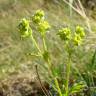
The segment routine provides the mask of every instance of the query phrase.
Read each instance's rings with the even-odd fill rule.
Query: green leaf
[[[85,83],[81,81],[82,82],[76,83],[70,88],[69,93],[72,94],[82,91],[84,88],[85,87],[86,87]]]
[[[43,56],[44,60],[48,62],[49,56],[49,52],[48,51],[44,51]]]

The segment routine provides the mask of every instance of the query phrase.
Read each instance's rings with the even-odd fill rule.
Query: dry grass
[[[94,50],[96,47],[96,25],[95,20],[94,20],[90,17],[85,17],[87,16],[84,12],[84,19],[74,12],[72,12],[72,16],[70,19],[70,11],[68,8],[68,6],[62,3],[55,3],[50,1],[50,5],[49,3],[45,5],[44,4],[43,0],[0,0],[0,79],[5,79],[10,80],[10,77],[18,76],[18,75],[22,77],[22,75],[26,75],[29,78],[33,76],[34,77],[33,73],[31,72],[34,72],[34,64],[40,63],[41,65],[42,63],[42,62],[37,60],[37,59],[30,56],[26,55],[27,53],[35,51],[34,46],[32,45],[30,40],[27,40],[21,41],[20,38],[17,28],[16,28],[18,24],[19,19],[23,18],[21,17],[31,16],[31,15],[35,10],[39,9],[43,9],[47,15],[47,17],[46,17],[52,26],[53,28],[49,34],[48,35],[49,37],[46,39],[49,41],[48,45],[50,42],[50,48],[52,48],[52,53],[55,49],[56,54],[53,54],[53,62],[57,63],[56,64],[56,66],[59,62],[62,63],[60,58],[58,58],[60,55],[59,53],[61,52],[62,53],[63,51],[61,47],[60,48],[61,44],[59,40],[59,42],[57,42],[58,38],[56,36],[56,30],[57,32],[58,28],[68,26],[72,27],[78,24],[79,24],[85,27],[87,33],[88,31],[88,30],[87,26],[91,27],[91,33],[88,33],[88,37],[85,39],[87,39],[85,43],[86,43],[86,46],[84,50],[86,49],[82,56],[82,51],[81,52],[79,57],[83,57],[83,58],[82,61],[78,63],[83,63],[83,64],[78,64],[78,66],[82,69],[84,65],[84,63],[82,62],[88,62],[87,59],[88,57],[90,61],[90,58],[92,57],[89,56],[93,51],[88,52],[90,51],[88,50]],[[85,19],[86,19],[91,22],[86,22],[91,24],[90,25],[86,25]],[[88,55],[85,57],[84,58],[83,55],[86,54]],[[64,55],[63,58],[65,58],[65,54],[62,55]],[[36,33],[34,34],[37,36],[38,36]],[[54,47],[55,46],[54,50],[52,47]],[[57,58],[59,59],[57,61],[56,57]],[[77,58],[78,60],[79,61],[79,58]],[[83,14],[81,13],[80,13],[81,15]],[[79,49],[81,50],[83,49]],[[89,54],[87,53],[89,52]],[[49,38],[50,37],[50,40]]]

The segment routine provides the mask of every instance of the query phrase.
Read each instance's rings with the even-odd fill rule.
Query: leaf
[[[91,66],[92,70],[96,65],[96,49],[92,57],[91,64],[92,68]]]
[[[60,78],[58,79],[63,79],[64,77],[63,78],[64,74],[64,64],[59,64],[58,66],[54,66],[52,70],[54,76]]]
[[[48,62],[49,56],[49,52],[48,51],[44,51],[43,56],[44,60]]]
[[[85,87],[86,87],[85,83],[81,81],[82,82],[76,83],[70,88],[69,93],[72,94],[82,91],[84,88]]]

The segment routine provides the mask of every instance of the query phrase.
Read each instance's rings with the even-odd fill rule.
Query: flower
[[[44,14],[45,16],[44,11],[40,10],[37,10],[35,14],[34,14],[32,18],[33,22],[37,24],[41,22],[39,21],[42,21],[44,18]]]
[[[80,35],[76,34],[75,33],[75,37],[73,39],[74,45],[78,46],[79,45],[82,43],[82,39]]]
[[[42,35],[44,35],[47,30],[50,29],[50,26],[48,22],[47,21],[43,21],[39,23],[37,28],[38,30],[41,34]]]
[[[69,28],[64,28],[60,29],[58,33],[56,34],[60,36],[61,40],[70,40],[71,38],[71,32]]]
[[[75,45],[77,46],[81,44],[83,39],[84,36],[85,38],[85,35],[84,28],[83,28],[80,26],[76,26],[75,33],[75,37],[73,39]]]
[[[32,18],[33,22],[36,24],[37,30],[42,34],[40,35],[44,36],[46,32],[50,27],[49,23],[48,22],[44,20],[44,14],[45,16],[44,11],[40,10],[37,10],[35,14],[34,14]]]
[[[84,28],[83,28],[79,26],[77,26],[76,29],[76,33],[80,35],[82,37],[86,36],[85,35]]]
[[[18,27],[19,31],[20,31],[21,37],[27,37],[31,36],[32,32],[32,30],[29,25],[29,20],[28,20],[25,18],[23,18],[20,22],[20,23]]]

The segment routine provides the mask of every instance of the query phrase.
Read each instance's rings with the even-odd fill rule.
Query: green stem
[[[45,41],[45,37],[42,37],[43,41],[43,44],[44,50],[47,50],[46,42]]]
[[[62,93],[60,88],[59,85],[57,78],[54,79],[55,85],[59,94],[59,96],[62,96]]]
[[[37,44],[36,40],[34,38],[32,34],[31,37],[31,38],[34,44],[38,50],[41,55],[41,51],[38,45]]]
[[[60,88],[59,85],[57,78],[54,79],[55,84],[56,87],[59,94],[59,96],[62,96],[62,93]],[[48,59],[48,63],[47,61],[48,65],[49,68],[48,69],[50,73],[50,75],[54,78],[53,73],[52,75],[53,72],[52,71],[50,59]],[[45,36],[41,39],[43,39],[43,44],[44,50],[47,50],[47,46],[45,40]]]
[[[52,78],[53,76],[55,84],[55,85],[59,94],[59,96],[62,96],[62,93],[60,88],[59,85],[57,78],[55,78],[54,77],[52,73],[54,72],[52,72],[51,63],[49,59],[48,60],[48,67],[50,68],[48,68],[51,75]]]
[[[66,73],[66,96],[69,96],[69,85],[70,73],[71,62],[71,58],[69,56],[69,63],[65,66],[67,66],[66,71],[67,75]]]

